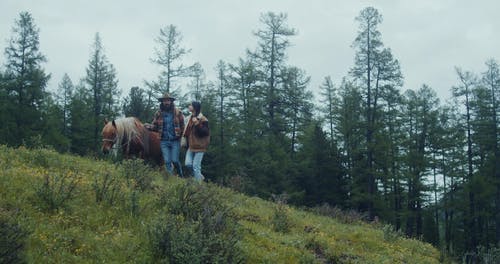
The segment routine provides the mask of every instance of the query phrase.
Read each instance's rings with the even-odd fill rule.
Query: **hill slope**
[[[403,238],[390,231],[362,223],[342,223],[336,219],[322,216],[256,198],[248,197],[227,189],[204,183],[200,185],[188,180],[175,178],[165,179],[160,172],[149,169],[138,162],[129,161],[117,166],[108,162],[60,154],[47,150],[29,150],[22,148],[16,149],[0,146],[0,218],[3,228],[8,227],[7,231],[22,230],[25,236],[13,234],[3,237],[1,243],[8,245],[24,244],[24,249],[18,252],[30,263],[149,263],[161,260],[167,263],[190,258],[219,254],[219,262],[269,263],[439,263],[439,253],[434,247],[419,241]],[[170,256],[174,251],[176,259]]]

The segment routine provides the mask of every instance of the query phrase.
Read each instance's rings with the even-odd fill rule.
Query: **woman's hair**
[[[201,110],[201,103],[197,101],[192,101],[191,105],[193,106],[194,112],[194,116],[198,116],[200,114]]]

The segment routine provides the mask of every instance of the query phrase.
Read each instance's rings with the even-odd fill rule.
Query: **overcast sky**
[[[126,96],[131,86],[144,87],[144,80],[155,80],[161,69],[150,62],[157,45],[154,40],[159,34],[160,29],[170,24],[176,25],[183,35],[183,46],[193,51],[184,59],[185,65],[199,61],[207,73],[208,80],[213,80],[215,64],[220,60],[236,64],[238,57],[244,57],[246,49],[254,49],[258,39],[251,33],[262,27],[259,21],[260,14],[268,11],[288,13],[288,26],[297,29],[298,35],[290,39],[292,45],[289,49],[289,64],[304,69],[312,79],[309,87],[318,96],[318,88],[326,75],[331,75],[336,85],[347,74],[354,62],[354,51],[351,45],[357,33],[358,26],[354,19],[364,7],[371,6],[377,8],[384,18],[380,28],[385,47],[391,48],[394,55],[400,62],[405,80],[404,89],[418,89],[424,83],[435,89],[442,101],[450,97],[450,88],[457,83],[454,65],[478,73],[485,71],[484,62],[491,57],[500,61],[500,20],[498,16],[500,0],[418,0],[373,0],[369,1],[341,0],[209,0],[133,0],[110,1],[100,0],[0,0],[0,50],[4,50],[12,34],[12,28],[21,11],[29,11],[40,29],[40,49],[49,61],[44,66],[47,73],[52,73],[49,90],[56,89],[64,73],[68,74],[75,84],[84,77],[96,31],[100,33],[106,56],[116,69],[120,87]],[[4,68],[5,56],[2,51],[0,63]]]

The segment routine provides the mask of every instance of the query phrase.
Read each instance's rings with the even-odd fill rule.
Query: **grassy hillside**
[[[137,162],[129,161],[119,165],[68,155],[61,155],[49,150],[14,149],[0,146],[0,216],[3,250],[8,252],[12,258],[24,258],[30,263],[145,263],[207,260],[210,255],[210,261],[254,263],[439,263],[439,253],[435,248],[419,241],[403,238],[390,230],[363,223],[345,223],[333,218],[322,216],[252,197],[248,197],[211,184],[198,184],[188,180],[175,178],[165,179],[160,172],[148,168]]]

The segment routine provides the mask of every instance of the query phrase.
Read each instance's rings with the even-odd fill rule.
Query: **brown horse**
[[[120,150],[124,158],[137,157],[146,160],[150,160],[160,166],[163,162],[160,146],[160,138],[159,133],[149,131],[136,117],[127,117],[109,121],[105,120],[102,132],[103,141],[102,144],[102,152],[106,154],[113,151],[115,153]]]

